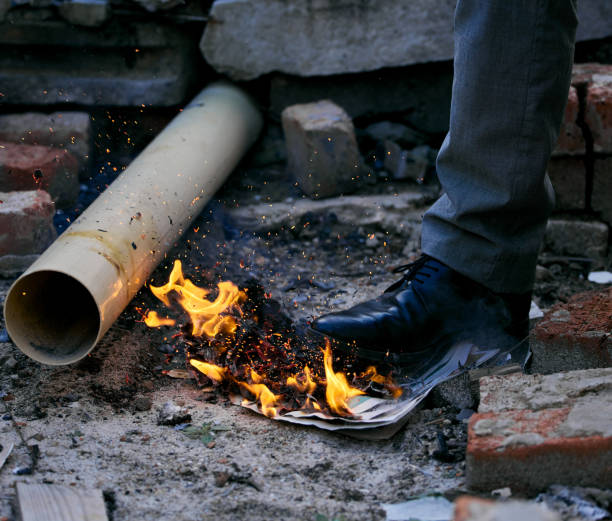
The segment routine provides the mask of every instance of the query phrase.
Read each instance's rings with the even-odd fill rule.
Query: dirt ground
[[[466,426],[452,406],[430,397],[398,434],[388,441],[361,441],[317,430],[276,422],[229,403],[223,396],[199,390],[193,380],[168,377],[167,370],[184,367],[184,356],[172,350],[171,331],[149,330],[141,321],[137,308],[157,305],[143,288],[89,358],[70,367],[45,367],[27,358],[5,337],[0,345],[0,443],[16,445],[0,472],[0,519],[15,519],[15,482],[48,483],[103,490],[110,519],[114,521],[165,520],[313,519],[384,520],[381,503],[396,503],[421,494],[442,493],[451,500],[464,489]],[[302,199],[288,188],[282,169],[236,173],[219,196],[169,257],[184,259],[186,273],[201,283],[230,278],[238,283],[255,276],[295,320],[311,318],[328,310],[341,309],[379,293],[396,278],[389,269],[417,257],[420,217],[437,192],[435,187],[382,185],[366,188],[361,195],[379,197],[387,201],[379,213],[357,212],[342,197],[323,209],[310,201],[299,216],[280,217],[264,226],[248,215],[257,213],[262,205],[292,205]],[[548,272],[538,280],[535,299],[544,308],[594,285],[584,280],[584,267],[561,259],[542,268]],[[191,416],[175,425],[158,425],[159,410],[169,401]],[[459,460],[449,464],[434,459],[441,432]],[[160,266],[151,279],[158,284],[166,279],[171,262]],[[186,422],[202,428],[203,440],[182,429]],[[0,295],[3,300],[12,280],[0,281]],[[408,193],[397,209],[387,202]],[[385,215],[399,216],[392,227]]]

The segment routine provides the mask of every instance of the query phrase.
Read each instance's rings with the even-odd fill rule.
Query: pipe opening
[[[24,276],[15,283],[8,294],[5,305],[5,317],[7,330],[14,343],[26,354],[37,361],[51,365],[59,365],[74,362],[85,356],[95,344],[100,328],[100,315],[94,299],[89,291],[80,282],[66,274],[54,271],[39,271]]]

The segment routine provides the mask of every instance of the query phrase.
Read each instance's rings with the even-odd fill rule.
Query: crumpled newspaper
[[[318,427],[325,430],[338,432],[362,439],[387,439],[394,435],[407,421],[411,413],[436,385],[470,370],[485,366],[491,367],[518,364],[523,368],[530,355],[528,339],[507,349],[491,348],[483,348],[467,341],[457,343],[452,346],[438,358],[405,370],[395,379],[404,391],[398,399],[380,398],[363,395],[354,397],[347,403],[354,415],[350,417],[340,417],[318,411],[309,411],[297,410],[278,415],[271,419],[293,423]],[[257,403],[246,401],[242,396],[232,396],[232,402],[261,414]]]

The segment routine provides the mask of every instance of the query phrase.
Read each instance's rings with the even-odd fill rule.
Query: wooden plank
[[[17,483],[17,492],[18,506],[22,521],[108,521],[101,489],[86,490],[58,485],[44,485]]]

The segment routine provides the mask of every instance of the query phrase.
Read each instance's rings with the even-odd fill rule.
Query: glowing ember
[[[181,335],[188,347],[187,352],[189,365],[201,375],[197,380],[204,385],[224,385],[229,392],[240,390],[244,397],[252,396],[259,404],[262,413],[269,417],[274,417],[287,411],[299,409],[325,412],[340,416],[353,416],[348,404],[351,398],[366,394],[365,389],[378,395],[398,398],[402,392],[390,375],[380,374],[375,366],[366,367],[349,361],[344,357],[339,361],[345,369],[335,372],[333,366],[332,350],[329,341],[322,351],[317,343],[311,344],[297,332],[276,301],[258,285],[251,285],[244,292],[231,282],[219,282],[216,299],[207,299],[211,291],[197,286],[183,276],[181,262],[176,260],[167,284],[150,287],[155,296],[170,308],[175,301],[191,318],[191,336],[184,329]],[[176,324],[174,319],[160,317],[154,310],[145,316],[145,323],[151,327]]]

